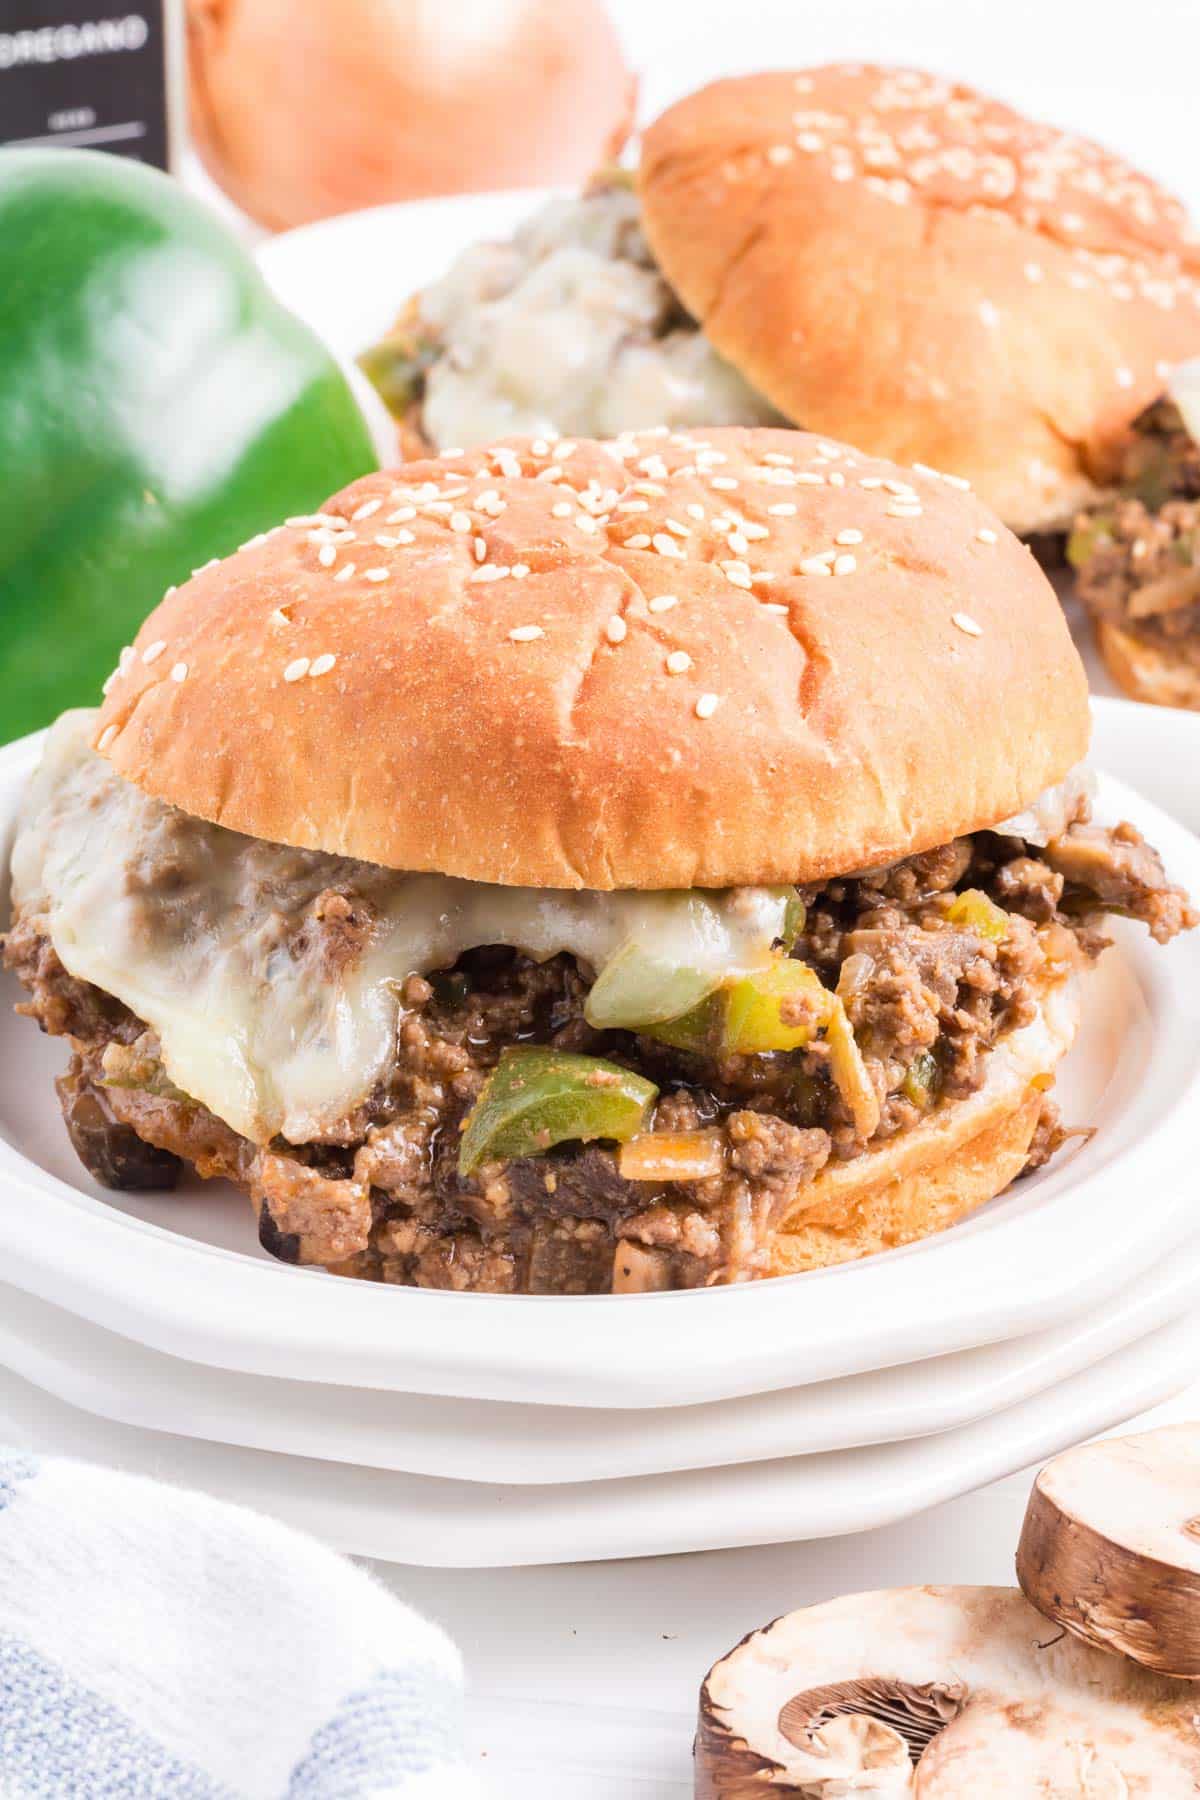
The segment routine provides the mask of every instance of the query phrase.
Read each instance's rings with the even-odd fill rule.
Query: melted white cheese
[[[608,436],[653,426],[752,425],[779,421],[779,416],[691,324],[673,324],[678,308],[641,235],[636,195],[618,187],[552,202],[520,229],[509,243],[473,246],[420,298],[421,317],[439,336],[444,351],[428,373],[423,410],[423,431],[438,448],[475,445],[516,433]]]
[[[541,961],[568,951],[600,973],[617,952],[635,943],[654,966],[693,971],[713,987],[727,974],[762,965],[783,928],[788,889],[736,889],[720,893],[582,892],[509,888],[395,870],[257,840],[193,818],[142,794],[88,748],[94,715],[74,712],[58,720],[26,796],[12,863],[14,906],[43,927],[67,971],[117,997],[157,1032],[170,1079],[249,1139],[304,1142],[332,1131],[369,1093],[390,1065],[404,977],[449,966],[470,947],[510,945]],[[376,920],[364,950],[335,967],[312,917],[317,897],[330,888],[367,904]]]

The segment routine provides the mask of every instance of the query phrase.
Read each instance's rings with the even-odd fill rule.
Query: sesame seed
[[[318,553],[318,560],[321,566],[328,568],[336,561],[336,547],[331,543],[326,543],[321,546]]]
[[[837,533],[834,541],[839,545],[856,545],[863,543],[863,533],[856,528],[846,528]]]
[[[748,591],[752,587],[753,576],[748,567],[740,561],[731,561],[720,564],[726,579],[733,585]]]
[[[276,607],[269,616],[269,622],[276,627],[289,625],[291,622],[290,616],[284,607]]]
[[[1118,367],[1115,372],[1115,378],[1119,386],[1127,389],[1132,387],[1136,381],[1133,371],[1126,367]]]
[[[697,717],[703,720],[711,717],[719,705],[719,696],[711,692],[707,692],[700,695],[695,704],[695,712]]]
[[[767,510],[770,515],[779,516],[796,516],[797,508],[794,503],[783,502],[770,505]]]
[[[1024,273],[1027,279],[1033,283],[1041,282],[1044,278],[1044,272],[1041,266],[1035,262],[1027,262],[1024,266]]]
[[[692,667],[692,659],[686,651],[676,650],[668,654],[665,664],[668,674],[679,674],[687,672]]]
[[[998,535],[996,531],[987,527],[980,527],[976,534],[979,541],[988,544],[994,544],[998,542]]]
[[[689,516],[697,520],[702,520],[706,517],[704,506],[696,502],[692,502],[687,505],[686,510]]]
[[[871,490],[880,489],[883,485],[883,478],[872,476],[859,478],[858,485],[865,489]]]
[[[317,678],[327,673],[335,666],[336,656],[331,653],[323,653],[312,661],[308,671],[310,678]]]
[[[894,495],[916,497],[916,491],[910,483],[894,478],[884,478],[881,486]]]
[[[290,684],[299,681],[308,673],[310,666],[310,660],[306,657],[300,657],[289,663],[283,671],[283,678],[285,682]]]
[[[899,500],[893,500],[886,509],[887,516],[898,518],[918,518],[923,516],[923,510],[919,503],[915,501],[906,502]]]
[[[829,485],[836,487],[844,487],[846,482],[846,478],[843,472],[839,470],[830,471],[828,478]]]
[[[576,517],[574,523],[578,529],[588,535],[594,535],[598,529],[597,521],[586,513],[579,513]],[[645,547],[649,542],[649,537],[643,537],[638,547]],[[633,539],[627,541],[632,545]]]
[[[625,540],[625,548],[641,549],[648,548],[651,543],[650,535],[643,533],[636,533]]]
[[[351,562],[342,566],[336,573],[333,578],[336,582],[344,582],[353,577],[356,571],[356,565]]]
[[[680,558],[684,557],[685,553],[676,540],[666,533],[655,533],[651,541],[654,549],[661,555],[667,557]]]
[[[381,566],[368,569],[364,571],[364,580],[375,583],[386,581],[389,576],[389,568]]]
[[[941,479],[949,485],[963,491],[970,491],[971,483],[969,479],[955,474],[943,472]]]
[[[473,539],[472,549],[476,563],[481,563],[486,560],[487,552],[486,540],[478,536]]]
[[[187,663],[181,661],[175,663],[170,672],[170,677],[173,682],[177,683],[181,683],[186,679],[189,672],[189,668]]]
[[[136,658],[136,652],[133,646],[124,646],[120,652],[118,665],[121,672],[125,672]]]
[[[979,625],[970,615],[957,611],[953,616],[953,623],[962,631],[968,635],[976,637],[982,636],[982,629]]]
[[[857,569],[857,562],[853,554],[847,553],[836,558],[833,564],[833,571],[836,576],[851,574]]]
[[[605,630],[609,642],[615,645],[620,643],[626,638],[627,632],[626,621],[619,615],[613,615],[607,622]]]
[[[738,487],[739,483],[737,479],[725,476],[715,476],[710,479],[711,487],[718,490],[732,490]]]
[[[680,538],[687,538],[691,536],[691,529],[673,518],[668,517],[665,522],[667,530]]]
[[[350,516],[355,522],[367,519],[379,511],[382,505],[382,500],[378,498],[372,498],[362,503]]]
[[[544,636],[543,627],[533,624],[515,627],[507,633],[511,640],[519,642],[526,642],[535,640]]]
[[[148,665],[154,662],[166,649],[166,641],[161,639],[153,642],[143,650],[141,659],[144,664]]]
[[[571,503],[566,501],[561,501],[554,504],[551,510],[554,517],[561,518],[569,518],[575,509]],[[638,502],[633,504],[643,508],[645,503]],[[630,503],[626,503],[623,510],[628,510]]]
[[[449,519],[449,526],[452,531],[458,533],[470,532],[473,527],[473,521],[468,513],[459,510],[451,513]]]
[[[650,612],[660,614],[670,610],[678,604],[678,597],[672,594],[664,594],[651,599],[648,604]]]
[[[415,506],[409,505],[400,508],[388,515],[385,524],[400,524],[408,522],[417,516]]]
[[[111,724],[105,727],[98,740],[97,747],[98,751],[104,751],[115,737],[117,729],[115,725]]]
[[[769,146],[766,152],[767,160],[774,164],[783,164],[792,160],[794,154],[790,146],[783,144]]]
[[[520,580],[525,579],[531,572],[529,565],[519,562],[512,565],[510,573],[513,579]]]
[[[761,602],[762,609],[766,612],[778,615],[788,615],[790,609],[785,603],[777,602]]]
[[[825,555],[809,556],[800,562],[799,567],[800,574],[814,576],[824,576],[830,574],[830,567]]]

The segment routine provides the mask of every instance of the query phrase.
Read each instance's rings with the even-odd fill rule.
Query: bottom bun
[[[1108,622],[1098,620],[1095,625],[1096,640],[1107,667],[1120,686],[1130,697],[1148,703],[1200,711],[1200,666],[1177,654]]]
[[[1002,1192],[1023,1170],[1045,1098],[1057,1066],[1074,1041],[1080,1017],[1079,983],[1073,978],[1045,991],[1036,1018],[1000,1042],[988,1057],[986,1080],[970,1098],[946,1105],[880,1149],[846,1163],[829,1164],[805,1189],[802,1202],[787,1220],[775,1243],[770,1274],[787,1275],[845,1262],[901,1246],[942,1231]]]

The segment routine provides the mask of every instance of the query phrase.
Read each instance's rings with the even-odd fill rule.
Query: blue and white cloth
[[[464,1762],[462,1748],[463,1675],[459,1654],[442,1632],[406,1608],[360,1570],[308,1538],[243,1508],[140,1478],[77,1463],[0,1451],[0,1797],[4,1800],[368,1800],[476,1800],[479,1791]]]

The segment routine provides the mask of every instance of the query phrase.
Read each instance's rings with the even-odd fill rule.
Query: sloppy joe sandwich
[[[777,429],[715,429],[584,441],[515,441],[370,476],[169,592],[122,657],[99,711],[60,719],[26,798],[13,858],[14,919],[4,956],[30,992],[24,1009],[72,1050],[60,1091],[68,1131],[91,1173],[110,1185],[167,1184],[182,1164],[242,1187],[275,1256],[387,1282],[508,1292],[590,1293],[704,1286],[815,1268],[905,1243],[952,1224],[1055,1149],[1054,1072],[1078,1029],[1080,980],[1104,947],[1106,913],[1140,918],[1161,943],[1197,918],[1133,826],[1091,820],[1086,682],[1054,595],[1033,557],[957,480],[897,468],[826,439]]]
[[[1139,415],[1122,441],[1114,491],[1078,515],[1067,545],[1068,559],[1078,571],[1078,592],[1091,617],[1100,651],[1116,681],[1135,699],[1200,710],[1200,362],[1189,362],[1173,372],[1163,393]]]
[[[647,129],[636,171],[603,178],[579,198],[558,198],[507,241],[474,246],[409,305],[392,337],[369,353],[365,363],[415,440],[437,448],[477,444],[509,431],[606,434],[664,423],[676,427],[794,422],[906,463],[921,462],[963,474],[1015,531],[1058,532],[1111,481],[1122,433],[1160,391],[1170,365],[1200,351],[1200,251],[1182,205],[1148,177],[1096,144],[1029,118],[963,84],[915,70],[848,64],[720,80],[679,102]]]

